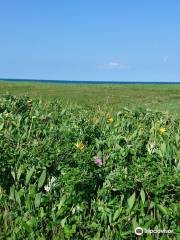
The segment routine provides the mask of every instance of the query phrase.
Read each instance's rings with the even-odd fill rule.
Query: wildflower
[[[95,159],[95,164],[99,166],[102,166],[103,162],[97,155]]]
[[[107,118],[107,122],[110,123],[114,122],[113,121],[113,118],[111,116]]]
[[[76,209],[74,206],[71,210],[73,215],[75,213]]]
[[[130,148],[134,146],[132,144],[128,144],[127,147]]]
[[[150,142],[147,146],[148,151],[150,154],[155,152],[156,144],[152,142]]]
[[[75,145],[78,149],[83,150],[85,146],[86,145],[81,142],[77,142]]]
[[[164,128],[160,128],[159,131],[161,135],[167,130]]]
[[[53,185],[53,184],[56,180],[56,178],[54,177],[52,177],[49,182],[49,185]]]
[[[51,188],[49,187],[51,186],[46,185],[44,188],[46,192],[49,192]]]
[[[55,176],[54,178],[53,176],[50,180],[49,178],[48,184],[44,187],[45,191],[49,192],[54,185],[54,183],[56,180]]]

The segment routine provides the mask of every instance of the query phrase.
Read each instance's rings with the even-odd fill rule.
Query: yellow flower
[[[160,128],[159,131],[161,135],[167,130],[164,128]]]
[[[108,123],[112,123],[113,122],[113,118],[112,117],[108,117],[107,120]]]
[[[85,146],[86,145],[81,142],[77,142],[75,145],[78,149],[83,150]]]

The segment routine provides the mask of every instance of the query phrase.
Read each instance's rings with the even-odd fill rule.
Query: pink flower
[[[98,156],[96,156],[95,163],[96,164],[99,166],[102,166],[103,162]]]

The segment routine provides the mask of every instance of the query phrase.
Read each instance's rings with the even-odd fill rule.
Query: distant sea
[[[100,81],[80,80],[51,80],[33,79],[12,79],[2,78],[0,81],[4,81],[19,82],[34,82],[49,83],[66,84],[180,84],[180,80],[179,82],[175,82],[169,81],[170,82],[151,81],[153,82],[148,81],[144,82],[146,81]]]

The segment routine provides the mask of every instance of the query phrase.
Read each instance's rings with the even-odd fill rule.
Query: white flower
[[[150,154],[155,152],[155,147],[156,147],[155,143],[151,142],[147,145],[148,152],[150,153]]]
[[[72,210],[72,214],[74,214],[76,210],[73,206]]]
[[[54,183],[56,180],[56,178],[55,177],[51,177],[53,178],[49,179],[48,183],[49,184],[44,187],[45,191],[49,192],[54,185]]]
[[[128,144],[127,147],[129,148],[134,146],[132,144]]]
[[[49,188],[51,187],[47,185],[44,187],[45,191],[49,192],[51,188]]]
[[[49,182],[50,185],[54,185],[53,184],[56,180],[56,178],[54,177],[52,177]]]

